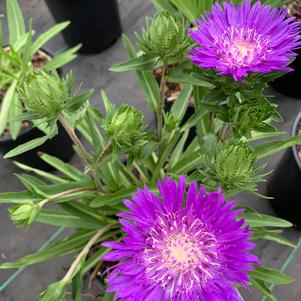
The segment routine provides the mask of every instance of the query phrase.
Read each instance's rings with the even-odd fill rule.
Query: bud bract
[[[171,13],[167,11],[163,11],[155,15],[154,18],[147,18],[146,23],[146,28],[143,28],[141,35],[137,35],[138,40],[137,45],[144,53],[164,59],[171,57],[178,56],[184,54],[192,43],[191,39],[187,33],[189,26],[189,22],[177,13]]]

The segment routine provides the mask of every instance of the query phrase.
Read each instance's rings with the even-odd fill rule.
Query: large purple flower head
[[[294,21],[294,17],[288,17],[286,10],[273,8],[269,5],[262,5],[259,1],[252,5],[249,0],[245,0],[242,4],[235,7],[233,3],[224,2],[223,8],[217,3],[212,6],[212,13],[205,14],[201,19],[196,21],[197,30],[190,30],[191,37],[201,46],[192,50],[191,60],[202,68],[214,68],[218,70],[220,75],[231,74],[235,80],[242,80],[243,77],[247,77],[249,72],[262,73],[268,73],[272,71],[291,71],[292,69],[286,66],[290,63],[289,59],[297,55],[293,51],[300,45],[299,28],[299,22]]]
[[[221,191],[206,193],[204,186],[199,190],[196,183],[191,183],[186,194],[185,177],[180,177],[178,185],[174,180],[166,178],[158,183],[160,198],[145,187],[132,196],[132,201],[126,199],[124,203],[130,211],[119,214],[123,230],[126,234],[122,242],[106,242],[104,246],[115,249],[104,256],[102,260],[119,262],[111,273],[108,279],[110,291],[116,291],[115,298],[128,301],[235,301],[242,300],[234,284],[246,286],[249,280],[246,270],[253,270],[252,264],[258,264],[258,258],[246,251],[256,246],[248,240],[251,235],[248,227],[243,226],[244,219],[237,220],[237,216],[243,210],[234,210],[235,202],[225,203],[223,195]]]

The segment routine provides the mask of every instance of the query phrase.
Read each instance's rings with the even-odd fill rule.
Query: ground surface
[[[136,106],[146,114],[146,120],[150,125],[153,121],[153,116],[144,101],[143,95],[133,74],[115,74],[108,71],[109,66],[127,57],[120,41],[117,41],[111,48],[100,54],[89,56],[80,56],[65,68],[64,72],[72,68],[77,84],[83,83],[84,87],[93,87],[96,92],[93,101],[101,106],[98,94],[101,89],[105,89],[114,103],[128,103]],[[25,269],[17,275],[12,270],[0,271],[0,301],[32,301],[37,300],[37,296],[48,284],[61,278],[64,274],[65,270],[72,258],[68,257],[56,261],[37,265]],[[57,230],[57,228],[40,224],[36,224],[28,229],[17,229],[10,221],[7,215],[7,206],[0,206],[0,262],[11,261],[34,251],[38,249],[48,241]],[[295,284],[275,288],[274,292],[280,301],[301,301],[301,249],[296,251],[290,256],[292,249],[280,246],[274,243],[262,242],[256,251],[267,266],[282,268],[285,263],[287,273],[295,277]],[[138,31],[144,22],[145,16],[153,14],[153,9],[148,0],[124,0],[119,3],[124,34],[125,32],[133,41],[134,37],[133,31]],[[20,0],[27,22],[31,16],[33,20],[33,28],[39,33],[50,27],[54,22],[44,2],[40,0]],[[284,123],[280,126],[282,130],[290,130],[293,121],[301,108],[301,100],[288,99],[271,91],[270,92],[276,95],[275,102],[279,104],[281,112],[285,119]],[[21,186],[13,174],[18,171],[11,162],[0,159],[0,191],[17,191]],[[240,194],[237,198],[240,202],[256,208],[264,212],[272,212],[267,201],[255,197],[247,194]],[[48,43],[48,48],[55,52],[65,47],[64,40],[60,36]],[[299,231],[291,229],[286,232],[286,237],[297,243],[301,235]],[[246,294],[246,301],[258,301],[262,298],[254,291]],[[281,153],[268,160],[270,170],[275,167],[281,157]],[[5,13],[5,0],[0,0],[0,15]],[[265,192],[265,184],[260,190]],[[85,300],[93,300],[86,295]],[[10,275],[14,275],[14,279],[9,279]]]

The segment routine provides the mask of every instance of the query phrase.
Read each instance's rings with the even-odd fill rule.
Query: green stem
[[[163,120],[163,116],[164,100],[165,96],[166,80],[165,76],[167,71],[167,66],[168,66],[165,62],[162,68],[162,70],[160,86],[160,96],[157,111],[157,132],[159,141],[160,141],[162,136]]]
[[[49,202],[54,200],[65,196],[74,194],[75,193],[86,191],[90,191],[91,189],[91,187],[79,187],[81,188],[76,188],[61,192],[49,197],[45,199],[38,203],[42,208],[45,205]]]
[[[98,158],[96,162],[96,163],[100,163],[106,155],[110,150],[112,146],[112,140],[110,139],[103,149]]]
[[[224,123],[223,127],[222,128],[219,133],[218,137],[219,141],[223,142],[228,138],[229,138],[232,132],[232,125],[229,123]]]
[[[59,120],[62,125],[68,134],[74,144],[79,150],[82,158],[87,164],[91,163],[91,159],[90,155],[76,134],[75,130],[69,124],[63,116],[61,115],[59,118]]]
[[[62,115],[59,118],[59,120],[62,125],[68,134],[74,144],[78,148],[80,152],[80,156],[88,166],[92,163],[91,156],[82,143],[76,134],[75,130],[69,124]],[[97,188],[101,191],[101,184],[98,173],[94,168],[90,168],[90,172],[91,176],[95,183]]]
[[[78,267],[78,266],[83,259],[85,259],[93,245],[97,242],[99,238],[112,228],[113,224],[109,225],[107,225],[107,226],[103,228],[94,235],[88,242],[76,258],[74,262],[72,264],[68,271],[63,279],[67,282],[68,284],[73,277],[75,272]]]

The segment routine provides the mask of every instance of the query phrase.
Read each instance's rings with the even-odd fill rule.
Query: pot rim
[[[22,129],[15,140],[13,140],[11,136],[5,137],[0,136],[0,145],[2,145],[12,141],[17,141],[18,139],[19,138],[25,135],[36,128],[31,122],[30,126],[22,131]],[[52,58],[56,57],[55,56],[54,51],[52,51],[48,48],[47,47],[43,47],[39,49],[48,55]],[[64,76],[63,75],[63,70],[60,66],[60,68],[56,69],[60,77]],[[4,44],[3,48],[10,46],[8,45]]]
[[[297,116],[293,124],[291,135],[292,136],[296,136],[300,121],[301,121],[301,111],[300,111]],[[297,145],[294,145],[292,148],[293,154],[298,165],[300,170],[301,170],[301,160],[298,154],[297,147]]]

